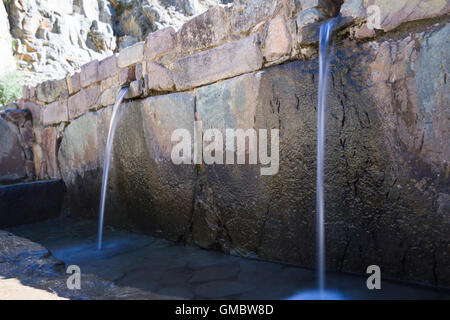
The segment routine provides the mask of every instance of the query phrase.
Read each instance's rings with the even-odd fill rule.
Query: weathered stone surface
[[[376,0],[365,0],[364,2],[366,9],[370,6],[375,5],[380,9],[380,26],[373,26],[377,29],[381,29],[385,31],[391,30],[397,27],[401,24],[410,21],[441,16],[450,12],[450,2],[443,0],[402,0],[391,2],[392,1]]]
[[[100,98],[100,105],[105,106],[113,105],[114,104],[121,89],[121,86],[116,86],[118,87],[113,87],[108,89],[103,92]]]
[[[170,91],[174,90],[175,85],[173,79],[171,71],[164,67],[156,63],[148,63],[147,68],[148,80],[147,87],[149,90],[162,91]]]
[[[270,18],[275,14],[276,14],[282,5],[282,0],[236,0],[233,5],[232,20],[232,29],[233,33],[245,33],[251,29],[255,26],[260,22],[266,20]]]
[[[144,100],[137,100],[124,108],[124,113],[116,133],[113,162],[110,175],[110,188],[105,218],[108,223],[119,223],[136,229],[153,232],[173,240],[183,237],[188,228],[192,207],[195,171],[195,165],[175,166],[170,159],[171,149],[174,144],[170,141],[173,130],[180,128],[187,128],[193,137],[194,95],[187,93],[178,93],[169,95],[148,98]],[[62,175],[67,187],[73,213],[82,215],[97,216],[104,147],[106,143],[111,107],[95,112],[91,112],[73,121],[65,130],[58,155]],[[173,201],[174,195],[179,201]],[[140,182],[136,183],[135,176]],[[128,175],[130,179],[123,179]]]
[[[60,178],[59,170],[58,168],[56,156],[57,146],[56,147],[57,142],[56,127],[49,127],[42,130],[42,147],[44,159],[46,166],[46,172],[49,177],[54,179],[56,178]]]
[[[308,25],[313,24],[317,22],[325,20],[328,16],[325,14],[323,10],[315,8],[311,8],[311,9],[301,11],[297,16],[297,26],[299,30],[300,30],[307,26]],[[301,31],[298,32],[301,33]]]
[[[212,248],[218,245],[225,250],[235,250],[243,255],[247,254],[243,248],[256,248],[259,242],[258,235],[262,227],[265,214],[269,199],[265,196],[267,192],[264,181],[260,175],[260,169],[258,165],[215,165],[202,167],[202,174],[205,178],[199,180],[200,186],[196,194],[192,231],[193,241],[204,248]],[[257,115],[258,97],[260,90],[260,74],[248,74],[201,88],[197,92],[197,108],[198,120],[202,120],[203,130],[215,128],[221,131],[224,137],[226,128],[247,130],[256,126],[255,120]],[[250,147],[246,146],[246,153],[250,152]],[[247,199],[244,204],[240,199]]]
[[[20,133],[16,126],[0,117],[0,182],[9,182],[25,178],[26,173],[25,166],[25,155],[21,145],[20,144]]]
[[[144,57],[146,61],[154,61],[158,57],[168,53],[176,48],[176,33],[173,27],[167,27],[160,30],[150,33],[147,37],[145,42]]]
[[[346,0],[342,5],[340,11],[342,18],[349,18],[353,20],[358,19],[362,19],[366,17],[366,11],[364,5],[364,0]]]
[[[68,75],[66,78],[68,90],[70,95],[71,95],[77,92],[81,89],[80,74],[81,73],[77,72],[72,75]]]
[[[131,82],[129,86],[129,88],[124,98],[127,99],[131,99],[136,98],[142,95],[143,91],[143,81],[141,80],[136,80],[132,82]]]
[[[173,71],[174,80],[177,90],[184,90],[190,88],[199,86],[245,73],[257,70],[262,67],[263,57],[260,49],[258,45],[258,36],[251,36],[242,40],[224,45],[213,49],[195,54],[179,60],[174,64]]]
[[[46,170],[46,165],[44,160],[44,156],[40,145],[41,141],[37,141],[37,143],[32,146],[33,154],[33,161],[36,179],[43,179],[45,178]]]
[[[68,194],[70,205],[73,214],[97,216],[101,183],[101,178],[104,154],[110,119],[112,112],[112,107],[108,107],[96,112],[90,112],[71,122],[64,132],[58,153],[58,161],[62,177],[68,190]]]
[[[117,56],[117,63],[119,68],[124,68],[142,61],[143,59],[144,47],[145,43],[143,42],[139,42],[130,47],[123,49]]]
[[[136,78],[135,66],[129,66],[131,67],[127,67],[120,70],[119,73],[118,78],[119,76],[119,85],[122,85],[127,84],[137,79]]]
[[[39,126],[42,120],[42,106],[30,101],[25,101],[24,104],[24,108],[25,110],[29,110],[31,112],[32,116],[33,125],[35,126]]]
[[[60,180],[46,181],[16,184],[8,186],[0,186],[0,227],[4,228],[41,221],[47,219],[58,217],[61,213],[64,191],[64,183]],[[6,254],[4,247],[0,249],[0,258]],[[5,245],[3,238],[0,245]],[[28,246],[27,251],[32,249]]]
[[[68,111],[67,100],[63,100],[61,101],[57,101],[52,103],[45,106],[43,112],[43,123],[45,126],[55,124],[69,120],[68,113]]]
[[[268,62],[274,61],[290,54],[292,47],[292,41],[291,36],[287,27],[285,18],[281,14],[271,21],[270,21],[267,33],[267,36],[264,42],[263,54],[265,58]]]
[[[117,73],[118,68],[117,67],[117,60],[116,55],[112,55],[100,61],[99,60],[98,69],[98,80],[101,81],[106,79],[112,76]]]
[[[36,89],[37,91],[37,98],[41,101],[47,103],[53,102],[54,101],[63,93],[68,90],[66,80],[64,79],[60,79],[62,80],[50,80],[42,83],[38,85]]]
[[[125,108],[123,116],[117,130],[114,151],[114,162],[111,174],[111,187],[114,195],[109,198],[111,202],[107,205],[106,221],[116,224],[128,225],[135,229],[157,234],[172,240],[183,239],[188,231],[192,212],[196,167],[192,165],[176,165],[172,163],[171,157],[172,147],[178,142],[171,142],[171,135],[175,129],[187,129],[193,138],[193,125],[195,101],[194,95],[190,93],[175,93],[169,95],[150,97],[143,100],[136,100]],[[133,178],[123,179],[128,176]]]
[[[449,141],[449,134],[446,130],[449,126],[450,87],[446,78],[446,73],[450,68],[450,55],[446,49],[450,42],[450,24],[439,27],[431,34],[414,34],[399,41],[395,40],[375,42],[373,48],[377,53],[375,59],[370,63],[371,77],[371,91],[377,104],[380,114],[385,120],[386,134],[389,139],[395,141],[394,145],[402,146],[401,150],[417,160],[424,163],[438,172],[444,177],[448,178],[450,153]]]
[[[142,62],[140,62],[136,64],[135,69],[135,78],[138,80],[143,80],[141,79],[145,76],[146,70],[146,66],[147,62],[145,60]]]
[[[94,60],[82,66],[80,74],[80,81],[81,87],[85,88],[92,84],[97,82],[102,79],[99,79],[99,64],[98,60]]]
[[[94,106],[98,99],[100,95],[100,86],[95,86],[86,88],[72,96],[68,100],[68,105],[69,119],[73,119],[85,113]]]
[[[198,51],[224,44],[231,38],[231,8],[219,6],[215,6],[204,13],[195,17],[183,25],[177,34],[177,43],[179,51],[186,55]]]
[[[101,82],[100,87],[100,91],[103,92],[108,89],[115,86],[119,85],[119,75],[117,74],[115,75],[110,77],[102,81]]]

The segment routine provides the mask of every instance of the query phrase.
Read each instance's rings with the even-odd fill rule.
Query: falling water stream
[[[128,90],[128,88],[122,88],[119,93],[116,101],[113,107],[113,111],[110,123],[106,146],[105,150],[103,170],[102,181],[99,215],[98,244],[97,246],[100,251],[102,248],[102,239],[103,223],[105,203],[106,194],[108,178],[108,174],[110,165],[111,158],[111,154],[115,131],[118,123],[120,119],[121,113],[119,109],[121,103],[124,97]]]
[[[320,30],[319,56],[320,62],[318,96],[317,123],[317,163],[316,208],[316,234],[318,281],[318,288],[321,295],[323,295],[325,287],[325,229],[324,225],[325,221],[324,216],[324,168],[325,146],[325,117],[327,101],[327,85],[329,78],[329,71],[330,59],[333,47],[330,43],[330,41],[335,21],[336,20],[332,19],[322,24]]]

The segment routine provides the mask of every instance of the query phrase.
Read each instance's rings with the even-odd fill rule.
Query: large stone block
[[[145,44],[144,42],[141,42],[137,43],[132,46],[122,49],[117,56],[117,63],[119,68],[124,68],[135,64],[142,61],[143,60],[144,48]]]
[[[62,178],[68,190],[69,203],[72,213],[78,215],[96,217],[98,212],[102,170],[104,154],[110,119],[112,112],[112,106],[98,111],[85,114],[71,122],[64,131],[58,154],[58,161]]]
[[[225,251],[229,250],[245,255],[256,252],[261,236],[260,232],[264,224],[264,219],[270,199],[267,195],[269,191],[264,179],[260,173],[260,166],[252,164],[232,165],[202,165],[201,187],[196,194],[195,207],[192,229],[192,236],[195,243],[205,248],[212,248],[219,245]],[[257,121],[260,90],[260,74],[251,73],[203,87],[198,89],[196,95],[197,102],[196,107],[198,120],[202,121],[203,135],[207,129],[218,129],[225,140],[226,134],[226,129],[240,129],[245,130],[258,127]],[[245,155],[258,151],[248,144],[245,147]],[[224,160],[229,150],[224,146],[223,153]]]
[[[400,0],[396,1],[374,0],[365,0],[364,2],[368,15],[375,16],[377,9],[373,10],[367,10],[370,6],[374,6],[379,9],[380,17],[380,26],[374,25],[375,29],[381,29],[385,31],[391,30],[406,22],[416,20],[441,16],[450,12],[450,2],[445,0]],[[371,19],[373,22],[377,20]]]
[[[154,61],[158,57],[168,53],[176,48],[176,33],[172,26],[161,29],[149,34],[145,42],[144,57],[146,61]]]
[[[16,126],[0,117],[0,182],[3,183],[22,179],[26,177],[25,156],[23,149],[20,143],[21,139],[19,131]]]
[[[98,80],[101,81],[106,79],[116,74],[118,69],[117,66],[117,59],[115,55],[112,55],[100,61],[99,60],[98,71]]]
[[[52,103],[45,106],[43,113],[43,123],[45,126],[67,121],[69,120],[68,115],[68,111],[67,100],[60,100],[62,101],[57,101]]]
[[[81,73],[77,72],[72,75],[68,75],[66,78],[68,90],[69,94],[71,95],[77,92],[81,89],[80,74]]]
[[[193,135],[193,125],[195,97],[189,93],[178,93],[139,100],[121,106],[124,113],[117,129],[114,145],[113,160],[110,175],[110,184],[105,212],[105,222],[125,226],[138,230],[150,232],[175,240],[183,238],[189,228],[189,223],[192,211],[195,173],[195,166],[187,165],[178,166],[173,164],[170,157],[172,148],[171,135],[174,129],[185,128]],[[74,214],[97,217],[104,152],[112,107],[108,107],[97,112],[91,112],[73,121],[65,130],[58,156],[62,175],[68,190],[71,207]],[[174,197],[179,200],[173,202]]]
[[[177,40],[178,50],[184,54],[187,54],[224,44],[231,39],[231,8],[219,6],[215,6],[208,10],[204,13],[193,18],[183,25],[177,34]]]
[[[81,87],[87,87],[90,85],[99,81],[99,64],[98,60],[94,60],[86,64],[81,67],[80,80]]]
[[[44,160],[46,164],[46,169],[48,177],[53,178],[60,178],[57,162],[56,155],[57,148],[57,144],[56,127],[49,127],[42,130],[42,148],[43,152]]]
[[[156,63],[147,63],[147,72],[148,76],[147,87],[149,90],[162,91],[170,91],[174,90],[175,85],[173,79],[171,71],[164,67]]]
[[[107,209],[106,221],[119,225],[127,225],[139,230],[157,234],[172,240],[182,239],[187,235],[192,214],[196,169],[195,165],[174,165],[171,160],[171,151],[176,142],[171,141],[172,132],[177,129],[187,129],[193,138],[193,126],[195,102],[195,96],[190,93],[175,93],[167,95],[152,97],[142,100],[136,100],[124,109],[124,114],[117,130],[114,153],[114,164],[111,173],[111,184],[113,191]],[[124,179],[128,176],[136,179]]]
[[[236,42],[227,44],[213,49],[195,54],[179,60],[174,63],[173,70],[174,80],[177,90],[183,90],[199,86],[235,76],[260,69],[262,67],[263,57],[260,49],[258,36],[255,35]]]
[[[113,87],[108,89],[103,92],[100,98],[100,105],[102,106],[106,106],[113,105],[115,102],[121,89],[121,86],[116,86],[118,87]]]
[[[54,101],[62,94],[69,89],[67,87],[66,79],[61,79],[59,80],[49,80],[42,83],[38,85],[36,89],[37,91],[37,98],[41,101],[47,103],[53,102]]]
[[[94,86],[92,87],[86,88],[72,96],[68,100],[68,107],[69,119],[73,119],[87,112],[95,106],[100,95],[100,86]]]
[[[281,14],[274,19],[270,21],[266,37],[264,43],[263,54],[267,62],[275,61],[276,60],[290,55],[292,47],[292,39],[285,19]]]
[[[232,16],[232,29],[233,33],[246,33],[259,23],[263,21],[267,20],[273,17],[280,9],[283,5],[281,0],[235,0],[234,2]]]

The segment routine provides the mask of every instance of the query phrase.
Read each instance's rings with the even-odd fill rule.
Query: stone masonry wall
[[[33,179],[62,178],[68,189],[68,204],[73,214],[96,217],[105,144],[113,105],[121,88],[130,86],[123,105],[124,115],[117,132],[106,217],[108,223],[235,254],[314,266],[315,133],[318,71],[317,55],[319,27],[326,20],[337,15],[336,50],[329,93],[330,107],[327,123],[326,201],[327,205],[327,266],[332,269],[363,272],[368,264],[379,264],[387,276],[445,286],[450,286],[449,151],[449,91],[447,77],[449,62],[448,49],[450,4],[444,0],[388,1],[368,0],[235,0],[233,4],[216,6],[187,22],[177,31],[168,27],[149,34],[145,40],[101,61],[95,60],[83,66],[80,72],[66,78],[44,82],[34,87],[24,87],[20,108],[32,114],[31,154]],[[280,128],[280,173],[272,177],[262,178],[256,166],[175,166],[170,162],[171,131],[180,127],[193,131],[194,119],[204,121],[205,128]],[[380,25],[371,30],[368,7],[377,4],[381,14]],[[0,161],[3,165],[12,153],[2,152]]]

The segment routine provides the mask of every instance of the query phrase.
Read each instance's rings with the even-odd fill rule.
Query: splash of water
[[[319,57],[320,61],[318,99],[317,122],[317,155],[316,214],[316,236],[318,276],[318,290],[323,293],[325,288],[325,250],[324,205],[324,168],[325,146],[325,116],[327,100],[327,85],[329,77],[329,71],[330,59],[333,45],[330,46],[330,41],[334,25],[336,20],[332,19],[322,24],[320,30]]]
[[[128,88],[122,88],[113,107],[113,111],[110,123],[106,146],[105,150],[103,171],[102,180],[101,194],[99,214],[98,244],[97,245],[98,250],[102,250],[102,241],[103,223],[106,193],[108,179],[109,167],[110,169],[111,154],[115,131],[118,123],[120,119],[121,113],[119,110],[120,105],[124,97],[128,90]]]

